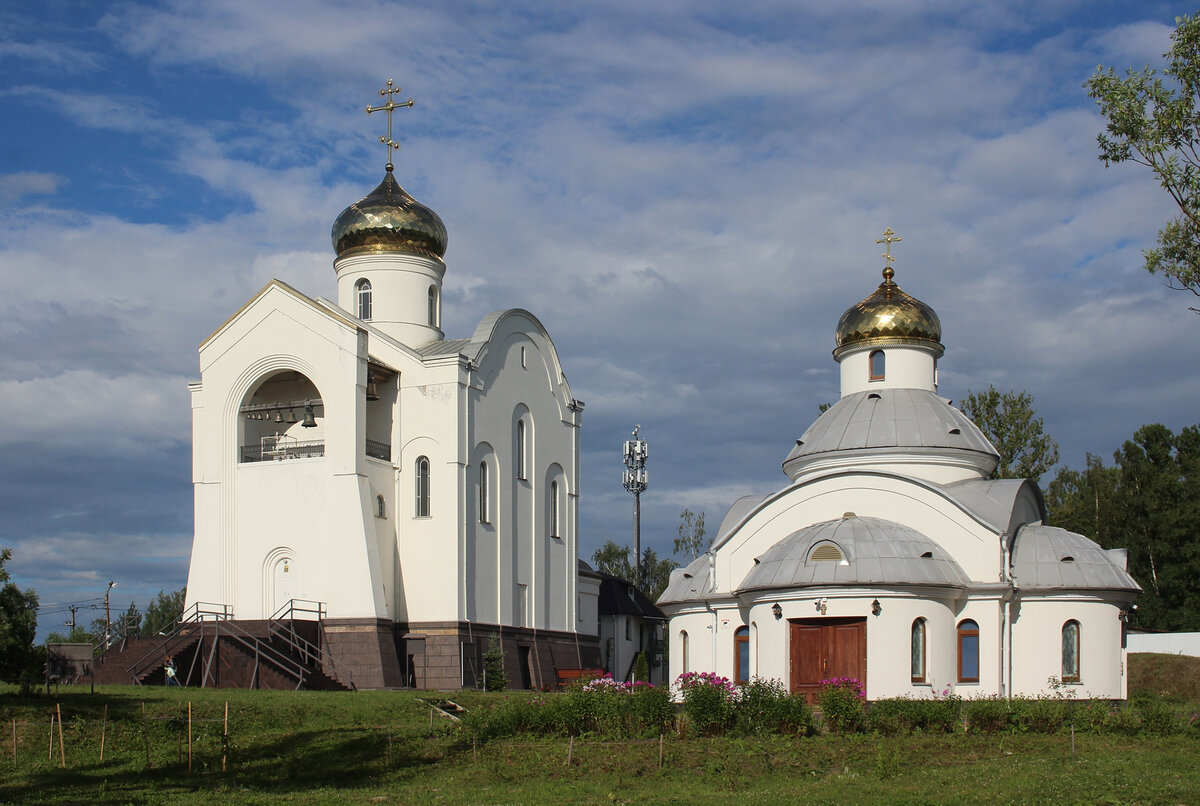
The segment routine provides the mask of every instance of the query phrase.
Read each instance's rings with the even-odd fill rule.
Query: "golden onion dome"
[[[332,230],[333,246],[338,257],[353,253],[398,251],[439,259],[444,256],[448,241],[447,231],[440,217],[433,211],[418,202],[397,183],[389,163],[384,181],[367,196],[346,208],[335,220]]]
[[[903,292],[892,279],[895,271],[889,266],[883,270],[884,281],[873,294],[847,310],[837,324],[835,358],[852,348],[888,344],[926,344],[935,348],[939,356],[945,349],[940,342],[941,332],[940,322],[934,310],[926,304]]]

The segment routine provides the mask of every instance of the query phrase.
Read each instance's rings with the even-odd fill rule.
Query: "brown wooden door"
[[[808,702],[815,702],[820,688],[820,681],[840,677],[853,677],[865,686],[866,672],[866,618],[850,619],[803,619],[790,622],[791,691],[805,697]]]

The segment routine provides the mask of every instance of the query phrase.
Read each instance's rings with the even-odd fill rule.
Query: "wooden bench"
[[[603,670],[588,668],[557,668],[556,672],[558,687],[562,688],[580,681],[603,676],[604,674]]]

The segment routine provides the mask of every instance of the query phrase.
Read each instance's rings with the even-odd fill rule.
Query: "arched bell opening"
[[[366,456],[385,461],[392,461],[391,443],[392,439],[393,417],[398,394],[398,383],[399,375],[393,371],[378,365],[372,364],[368,367],[366,394]]]
[[[324,456],[324,406],[318,389],[308,377],[294,370],[283,370],[265,377],[247,393],[238,411],[239,462],[277,461]]]

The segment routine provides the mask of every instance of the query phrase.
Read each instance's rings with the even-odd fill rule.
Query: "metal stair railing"
[[[171,625],[171,630],[162,636],[162,641],[129,666],[126,670],[135,684],[141,685],[141,678],[153,668],[161,663],[162,659],[191,641],[196,640],[201,636],[194,633],[197,623],[202,627],[205,621],[225,621],[232,618],[233,610],[231,606],[225,604],[196,602],[177,618]]]
[[[291,599],[277,610],[268,621],[268,634],[279,638],[308,665],[324,672],[325,662],[321,648],[300,635],[295,628],[295,620],[317,621],[319,634],[323,635],[323,620],[327,612],[325,603],[309,600]],[[336,671],[331,652],[328,661],[331,674],[327,675],[336,679]]]
[[[217,625],[216,641],[225,636],[255,653],[256,664],[253,678],[257,678],[258,662],[262,657],[274,664],[280,671],[297,680],[296,691],[302,687],[311,669],[303,664],[276,649],[269,643],[251,634],[232,621]],[[206,669],[204,680],[208,679],[208,670]]]

